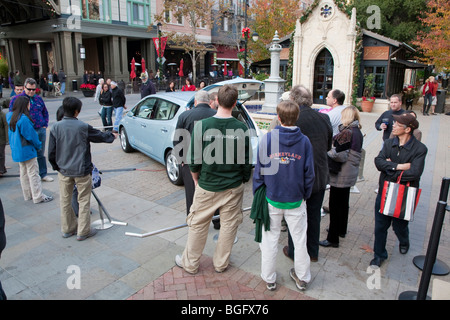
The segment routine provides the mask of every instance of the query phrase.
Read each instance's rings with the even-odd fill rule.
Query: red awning
[[[217,49],[216,58],[219,60],[223,60],[238,61],[238,59],[237,55],[238,51],[236,47],[230,47],[222,46],[218,46]]]

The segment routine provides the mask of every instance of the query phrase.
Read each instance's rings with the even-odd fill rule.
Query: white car
[[[182,185],[183,183],[177,159],[172,153],[173,147],[173,138],[179,115],[194,106],[194,98],[195,92],[161,92],[143,98],[124,116],[120,123],[119,128],[121,146],[124,152],[130,152],[137,150],[143,153],[164,165],[165,165],[168,178],[174,185]],[[253,157],[253,163],[255,163],[258,144],[258,140],[262,135],[256,123],[249,114],[242,102],[250,98],[259,90],[263,82],[255,80],[239,78],[235,79],[216,83],[202,89],[210,93],[218,91],[222,85],[231,85],[237,88],[239,93],[237,106],[233,111],[233,116],[244,123],[250,129]]]

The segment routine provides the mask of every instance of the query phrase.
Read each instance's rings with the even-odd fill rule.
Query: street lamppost
[[[247,25],[248,19],[247,8],[248,10],[249,4],[249,0],[246,0],[244,14],[245,21],[244,26],[243,32],[244,42],[244,78],[248,78],[248,65],[247,61],[248,51],[248,40],[250,32],[250,30]],[[252,35],[252,40],[255,42],[259,40],[259,35],[255,31]]]
[[[157,27],[158,37],[159,39],[159,43],[158,48],[159,46],[158,55],[158,59],[159,57],[158,64],[159,75],[158,80],[158,87],[160,87],[160,81],[162,77],[163,72],[162,69],[162,54],[161,37],[162,33],[161,29],[162,27],[162,23],[160,22],[158,22]]]

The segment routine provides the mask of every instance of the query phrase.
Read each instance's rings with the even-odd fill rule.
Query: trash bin
[[[77,92],[78,89],[77,84],[77,80],[72,80],[72,88],[73,92]]]
[[[438,90],[437,91],[437,100],[435,109],[435,113],[444,113],[445,109],[446,91],[447,90],[440,89]]]

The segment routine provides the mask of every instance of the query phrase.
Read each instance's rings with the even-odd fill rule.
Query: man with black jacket
[[[216,110],[212,109],[209,104],[209,94],[205,91],[199,91],[195,94],[194,103],[195,108],[182,113],[179,117],[176,128],[176,132],[174,136],[174,149],[176,156],[179,156],[179,163],[181,163],[181,175],[182,175],[185,188],[186,200],[186,211],[188,216],[192,204],[195,190],[195,185],[188,165],[186,165],[185,157],[190,144],[190,139],[195,123],[200,120],[214,116],[216,114]],[[219,229],[219,222],[215,219],[213,222],[216,229]],[[182,136],[182,140],[178,139]]]
[[[379,131],[383,130],[383,141],[387,140],[390,136],[393,129],[393,116],[400,115],[406,111],[402,107],[402,97],[394,93],[390,98],[390,110],[385,111],[377,120],[375,123],[375,128]]]
[[[329,180],[328,159],[327,152],[331,149],[332,143],[333,130],[328,115],[316,111],[311,108],[313,102],[311,93],[308,89],[301,85],[297,85],[292,88],[288,97],[298,105],[299,105],[300,111],[299,117],[296,124],[304,135],[308,137],[312,145],[314,157],[314,165],[315,179],[311,195],[306,201],[307,207],[307,247],[310,258],[313,262],[318,261],[320,231],[321,209],[327,184]],[[284,253],[294,260],[294,248],[291,236],[289,233],[288,242],[288,246],[283,249]]]
[[[140,78],[142,79],[142,83],[140,89],[141,95],[141,99],[149,95],[155,94],[156,92],[156,88],[154,84],[148,77],[146,73],[142,73]]]
[[[1,199],[0,200],[0,258],[2,252],[6,245],[6,241],[5,228],[5,220],[4,211]],[[7,300],[7,298],[0,281],[0,300]]]
[[[61,219],[61,229],[63,238],[67,238],[77,234],[77,240],[81,241],[96,234],[96,229],[90,229],[90,202],[92,186],[92,174],[93,165],[91,161],[90,142],[101,143],[101,142],[112,143],[117,136],[117,134],[102,132],[83,122],[77,119],[82,107],[82,102],[78,99],[74,97],[68,97],[63,100],[64,118],[54,124],[50,131],[48,151],[48,159],[54,170],[58,172],[60,195]],[[78,222],[71,204],[74,184],[76,184],[78,192],[79,211]]]
[[[112,107],[113,105],[115,112],[115,119],[113,127],[113,133],[118,133],[118,126],[123,114],[123,109],[126,108],[125,103],[126,103],[126,99],[123,90],[120,89],[115,81],[111,81],[112,102],[113,101]]]
[[[375,204],[375,227],[374,258],[369,264],[380,267],[383,261],[389,257],[386,248],[387,231],[392,224],[395,233],[400,243],[399,250],[401,254],[407,254],[410,245],[409,236],[408,221],[380,214],[381,200],[384,181],[395,182],[403,171],[400,183],[404,184],[408,183],[413,187],[419,188],[420,178],[424,169],[425,159],[428,151],[426,146],[414,137],[413,131],[419,127],[419,123],[412,114],[393,115],[394,122],[392,131],[394,138],[386,140],[381,151],[375,159],[375,165],[380,172],[379,183],[379,190]]]

